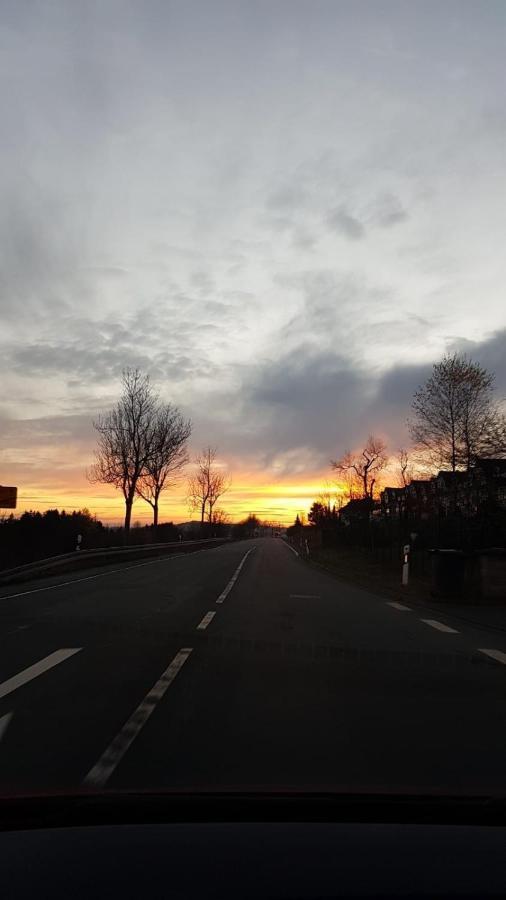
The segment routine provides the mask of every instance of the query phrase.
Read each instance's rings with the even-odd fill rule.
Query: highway
[[[283,540],[263,538],[141,563],[79,572],[0,589],[0,790],[1,794],[115,789],[274,789],[422,791],[505,794],[506,782],[506,631],[492,625],[477,625],[446,612],[443,604],[413,607],[347,584],[301,560]]]

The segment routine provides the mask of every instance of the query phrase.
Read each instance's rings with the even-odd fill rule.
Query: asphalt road
[[[491,625],[477,626],[440,608],[404,608],[308,566],[280,539],[258,539],[161,560],[62,576],[0,590],[0,790],[2,794],[107,789],[199,789],[234,788],[481,792],[504,794],[506,783],[506,632]]]

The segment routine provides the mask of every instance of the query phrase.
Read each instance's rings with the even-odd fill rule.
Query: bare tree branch
[[[189,477],[187,494],[190,510],[199,510],[202,527],[206,518],[210,524],[213,519],[213,510],[218,500],[230,487],[230,478],[215,466],[217,454],[216,448],[208,447],[195,459],[196,471]]]
[[[362,498],[373,498],[375,485],[377,481],[377,475],[387,466],[386,445],[382,439],[370,435],[364,448],[355,454],[347,451],[342,458],[331,462],[333,469],[349,480],[350,494],[355,485],[359,485]]]
[[[154,421],[153,450],[137,483],[137,493],[153,508],[153,523],[156,528],[158,524],[159,499],[162,492],[177,481],[182,469],[188,461],[187,442],[190,436],[192,427],[190,420],[185,420],[178,409],[170,404],[157,408]]]
[[[117,405],[109,412],[99,418],[93,423],[98,435],[98,448],[95,454],[95,462],[88,473],[89,480],[94,483],[99,482],[113,485],[122,492],[125,500],[125,517],[124,524],[126,531],[130,528],[132,507],[139,479],[144,472],[154,447],[154,422],[158,399],[151,386],[149,376],[141,374],[139,370],[127,368],[123,371],[122,384],[122,395]]]
[[[462,468],[469,470],[478,456],[504,455],[506,451],[506,421],[499,405],[493,399],[494,376],[481,366],[462,354],[456,353],[446,356],[434,366],[428,381],[416,391],[412,404],[414,419],[408,423],[417,449],[427,454],[434,466],[449,466],[453,472]]]
[[[402,487],[407,487],[413,479],[414,468],[411,459],[408,449],[401,448],[397,451],[396,460],[398,465],[399,479],[399,485]]]

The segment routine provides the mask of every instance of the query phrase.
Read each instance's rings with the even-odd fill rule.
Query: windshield
[[[504,696],[506,672],[506,328],[504,309],[506,9],[502,2],[176,2],[4,2],[0,10],[1,188],[0,294],[2,391],[0,417],[0,795],[104,790],[232,790],[500,794],[506,789]]]

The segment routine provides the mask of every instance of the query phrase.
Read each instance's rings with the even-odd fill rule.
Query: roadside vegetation
[[[429,378],[414,394],[408,427],[412,445],[391,452],[382,436],[370,434],[359,448],[348,451],[329,464],[336,482],[322,491],[305,516],[301,513],[288,530],[288,536],[301,552],[316,561],[347,574],[353,579],[399,583],[404,547],[409,546],[411,577],[422,583],[427,581],[431,568],[430,550],[452,549],[469,554],[506,547],[506,421],[503,402],[494,394],[494,375],[463,354],[453,353],[435,364]]]

